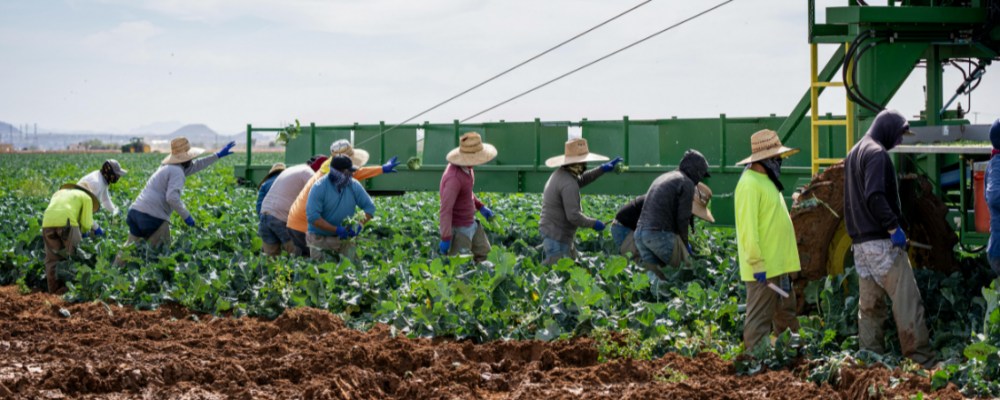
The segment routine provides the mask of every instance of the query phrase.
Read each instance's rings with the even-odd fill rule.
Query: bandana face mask
[[[779,157],[771,158],[759,161],[757,162],[764,167],[770,180],[774,183],[777,188],[779,192],[784,190],[783,186],[779,180],[781,171],[780,170],[783,160],[780,156]]]
[[[119,182],[120,176],[116,174],[114,170],[109,162],[105,162],[100,170],[102,176],[108,184],[113,184]]]
[[[579,178],[586,169],[586,163],[578,163],[576,164],[572,164],[566,165],[562,167],[572,174],[575,178]]]

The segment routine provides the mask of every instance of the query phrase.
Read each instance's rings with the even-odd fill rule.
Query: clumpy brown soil
[[[889,388],[889,376],[904,376],[880,367],[865,370],[844,368],[840,387],[819,386],[802,380],[809,362],[800,361],[796,370],[763,372],[750,377],[736,375],[733,365],[712,353],[703,353],[692,360],[672,353],[654,361],[598,363],[598,354],[589,338],[549,343],[537,341],[474,343],[392,337],[387,326],[379,325],[365,333],[344,328],[342,321],[328,312],[311,309],[290,310],[275,321],[250,318],[234,319],[197,315],[198,322],[183,307],[169,306],[149,313],[95,303],[71,304],[49,294],[18,295],[15,287],[1,287],[0,292],[0,399],[66,398],[93,399],[607,399],[868,399],[869,388]],[[931,391],[928,379],[910,375],[894,389],[884,389],[884,398]],[[671,384],[657,378],[668,367],[688,378]],[[934,392],[930,398],[961,399],[955,385]],[[71,312],[69,319],[60,315],[60,308]]]
[[[844,163],[842,161],[827,168],[824,173],[815,175],[809,185],[801,190],[797,203],[801,203],[813,198],[817,199],[829,205],[829,209],[821,204],[810,207],[802,207],[794,206],[790,215],[793,222],[801,265],[800,277],[807,282],[823,278],[827,275],[827,263],[829,246],[844,214]]]

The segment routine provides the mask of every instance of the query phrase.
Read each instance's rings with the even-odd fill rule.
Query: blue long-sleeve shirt
[[[989,256],[996,257],[1000,257],[1000,157],[991,157],[985,173],[985,198],[990,214],[990,238],[988,243],[987,252]]]
[[[278,175],[275,175],[261,185],[258,193],[258,197],[256,205],[256,210],[258,215],[260,215],[261,210],[263,202],[265,198],[276,179],[277,179]]]
[[[315,227],[314,222],[320,218],[334,226],[341,226],[344,219],[354,215],[357,207],[369,214],[374,214],[376,210],[375,205],[360,183],[352,178],[349,184],[343,188],[336,188],[329,179],[324,178],[318,180],[313,186],[309,194],[306,207],[308,226],[308,233],[334,237],[335,232],[329,232]]]

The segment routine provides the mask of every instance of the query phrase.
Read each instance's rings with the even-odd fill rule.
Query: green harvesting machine
[[[541,193],[552,169],[544,166],[545,159],[562,153],[571,127],[578,127],[595,152],[624,159],[629,171],[612,179],[602,179],[584,189],[584,193],[642,195],[658,175],[673,170],[686,149],[697,149],[708,158],[713,176],[706,181],[715,193],[711,206],[719,227],[734,225],[732,193],[743,169],[734,164],[749,154],[751,134],[763,129],[776,130],[784,145],[803,149],[802,153],[785,161],[781,176],[789,202],[794,190],[808,184],[814,174],[843,158],[851,146],[866,132],[874,118],[915,70],[926,74],[926,108],[910,122],[918,136],[909,138],[893,155],[901,172],[921,172],[935,182],[937,194],[947,202],[956,218],[947,218],[960,233],[963,245],[982,246],[987,236],[967,229],[973,197],[968,168],[973,162],[989,158],[989,148],[973,146],[920,146],[916,144],[988,140],[988,125],[971,125],[958,101],[977,87],[988,66],[1000,57],[1000,0],[889,0],[887,5],[873,6],[861,0],[849,0],[842,6],[825,8],[825,23],[816,23],[816,0],[808,0],[808,44],[811,48],[811,83],[788,117],[772,115],[763,117],[732,117],[722,114],[718,118],[637,120],[624,117],[618,120],[535,121],[483,123],[419,123],[403,125],[387,132],[387,124],[303,125],[300,134],[286,144],[285,163],[302,163],[313,154],[324,153],[335,139],[351,139],[373,155],[368,165],[378,165],[397,155],[403,163],[398,174],[383,175],[363,182],[374,195],[416,191],[437,191],[447,155],[463,133],[475,131],[500,151],[492,163],[477,168],[476,191]],[[826,89],[847,91],[847,115],[819,114],[819,95]],[[253,154],[248,150],[246,164],[235,167],[235,176],[256,183],[269,171],[270,165],[253,165]],[[942,77],[945,68],[958,68],[966,79],[958,90],[944,87]],[[422,166],[408,170],[405,161],[418,155],[418,130],[423,136]],[[822,65],[817,58],[818,46],[837,46],[833,56]],[[259,128],[247,124],[248,149],[253,132],[280,132],[285,128]]]

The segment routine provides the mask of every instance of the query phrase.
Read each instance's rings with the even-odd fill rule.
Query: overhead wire
[[[597,63],[613,56],[659,35],[682,25],[709,13],[730,3],[735,0],[727,0],[717,5],[659,31],[648,36],[611,53],[595,60],[546,82],[519,94],[498,104],[484,110],[460,121],[465,122],[471,119],[497,108],[555,82]]]
[[[393,126],[377,135],[363,141],[359,144],[356,144],[355,147],[359,146],[401,126],[462,96],[535,60],[577,39],[619,18],[651,2],[653,0],[646,0],[637,5],[576,35],[571,38],[560,43],[490,78],[431,107]]]

